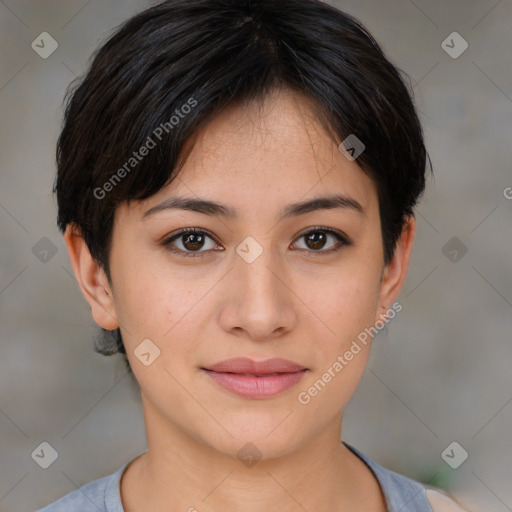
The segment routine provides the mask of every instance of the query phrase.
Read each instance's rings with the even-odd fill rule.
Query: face
[[[361,376],[367,362],[371,338],[362,344],[360,334],[375,323],[394,301],[405,277],[414,230],[413,218],[399,241],[393,262],[385,269],[376,186],[354,161],[349,161],[325,133],[300,97],[282,91],[267,99],[262,109],[255,105],[227,109],[202,131],[177,179],[148,200],[123,204],[116,211],[110,260],[112,287],[108,285],[103,273],[68,234],[66,238],[72,261],[97,323],[110,330],[120,325],[130,363],[140,385],[146,421],[153,421],[233,457],[245,443],[252,442],[266,458],[282,455],[300,447],[338,421]],[[208,369],[221,361],[242,356],[258,362],[272,358],[284,358],[306,370],[267,378],[254,390],[256,377],[240,377],[229,390],[223,385],[233,381],[223,372],[217,380]],[[197,211],[170,206],[171,198],[199,199],[220,204],[225,208]],[[293,206],[334,195],[346,198],[327,208],[321,204],[299,209]],[[197,231],[192,234],[179,231],[192,228]],[[89,272],[82,271],[89,261]]]

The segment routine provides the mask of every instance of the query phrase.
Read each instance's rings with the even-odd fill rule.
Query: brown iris
[[[190,233],[183,236],[183,245],[187,250],[194,251],[202,248],[204,244],[205,238],[203,234],[199,233]]]
[[[315,231],[308,234],[304,235],[304,237],[309,248],[316,250],[321,249],[325,244],[327,236],[324,232],[320,231]]]

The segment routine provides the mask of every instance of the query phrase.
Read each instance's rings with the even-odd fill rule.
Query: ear
[[[416,221],[414,216],[409,216],[403,227],[400,237],[397,242],[393,257],[389,264],[384,268],[382,277],[379,304],[379,309],[375,321],[380,320],[380,315],[389,309],[399,294],[405,281],[407,273],[416,230]]]
[[[89,304],[91,308],[91,313],[96,324],[105,329],[110,330],[116,329],[119,325],[115,310],[112,291],[104,270],[97,261],[93,259],[79,227],[74,224],[68,224],[64,236],[71,264],[82,293]]]

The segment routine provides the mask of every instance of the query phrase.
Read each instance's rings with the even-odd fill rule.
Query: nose
[[[234,257],[234,266],[227,278],[220,317],[221,326],[226,332],[258,341],[273,340],[292,330],[296,324],[298,317],[296,309],[298,300],[293,291],[284,262],[279,260],[279,255],[272,251],[270,247],[263,247],[260,241],[262,252],[252,261],[241,256],[237,253]]]

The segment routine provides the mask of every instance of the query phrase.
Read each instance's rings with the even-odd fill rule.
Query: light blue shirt
[[[130,463],[126,463],[113,474],[93,481],[72,492],[53,503],[36,512],[125,512],[122,505],[120,493],[120,481],[124,470]],[[375,476],[383,492],[387,505],[388,512],[434,512],[426,497],[426,487],[422,484],[399,474],[386,469],[368,457],[346,443],[343,443],[368,466]]]

